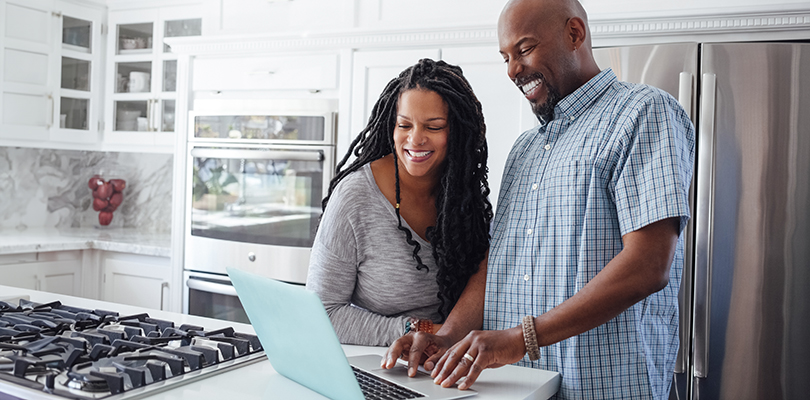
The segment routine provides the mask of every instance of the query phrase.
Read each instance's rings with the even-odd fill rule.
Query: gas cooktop
[[[19,385],[54,398],[67,398],[81,400],[134,398],[164,390],[176,385],[263,359],[264,353],[257,335],[235,332],[233,327],[207,331],[204,327],[185,324],[177,326],[171,321],[152,318],[146,313],[123,316],[114,311],[71,307],[58,301],[42,304],[22,299],[16,304],[0,301],[0,381]]]

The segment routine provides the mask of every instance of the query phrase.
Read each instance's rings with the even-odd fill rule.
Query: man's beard
[[[555,86],[550,85],[543,77],[543,83],[546,87],[547,94],[546,101],[542,103],[531,103],[533,112],[541,123],[548,123],[554,119],[554,110],[557,104],[561,99],[560,93]]]

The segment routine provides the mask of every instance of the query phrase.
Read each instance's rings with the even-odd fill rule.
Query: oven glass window
[[[325,118],[321,116],[196,116],[195,121],[194,134],[196,138],[207,139],[256,140],[284,140],[307,141],[325,141]]]
[[[191,207],[191,235],[240,242],[284,246],[311,247],[321,212],[321,201],[323,197],[324,171],[323,150],[291,150],[215,148],[194,148],[191,152],[193,162]]]
[[[200,290],[189,289],[189,314],[249,324],[250,322],[238,297]],[[195,278],[220,284],[230,285],[230,283],[214,280]]]

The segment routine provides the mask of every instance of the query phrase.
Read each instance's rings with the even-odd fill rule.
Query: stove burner
[[[42,304],[21,300],[19,306],[0,301],[0,380],[63,397],[81,400],[99,399],[163,381],[169,384],[183,380],[182,376],[189,372],[206,373],[206,369],[217,370],[216,366],[223,363],[227,368],[256,359],[262,355],[262,348],[257,336],[235,332],[233,328],[206,331],[203,326],[189,325],[175,326],[174,322],[150,318],[148,314],[121,316],[116,312],[104,310],[92,310],[66,306],[58,302]]]
[[[107,392],[110,390],[106,380],[101,378],[68,370],[67,375],[68,379],[63,384],[69,388],[89,392]]]

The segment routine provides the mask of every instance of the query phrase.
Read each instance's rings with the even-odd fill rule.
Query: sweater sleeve
[[[358,248],[372,238],[363,237],[368,233],[356,228],[364,210],[369,197],[368,193],[358,193],[359,185],[343,185],[348,182],[344,180],[332,196],[323,214],[313,246],[306,286],[320,297],[341,343],[346,344],[381,346],[387,346],[402,335],[407,316],[389,317],[374,313],[352,304],[352,299],[358,279],[358,267],[363,261],[363,254],[367,249]],[[380,282],[379,291],[390,290],[396,287],[389,282]]]

